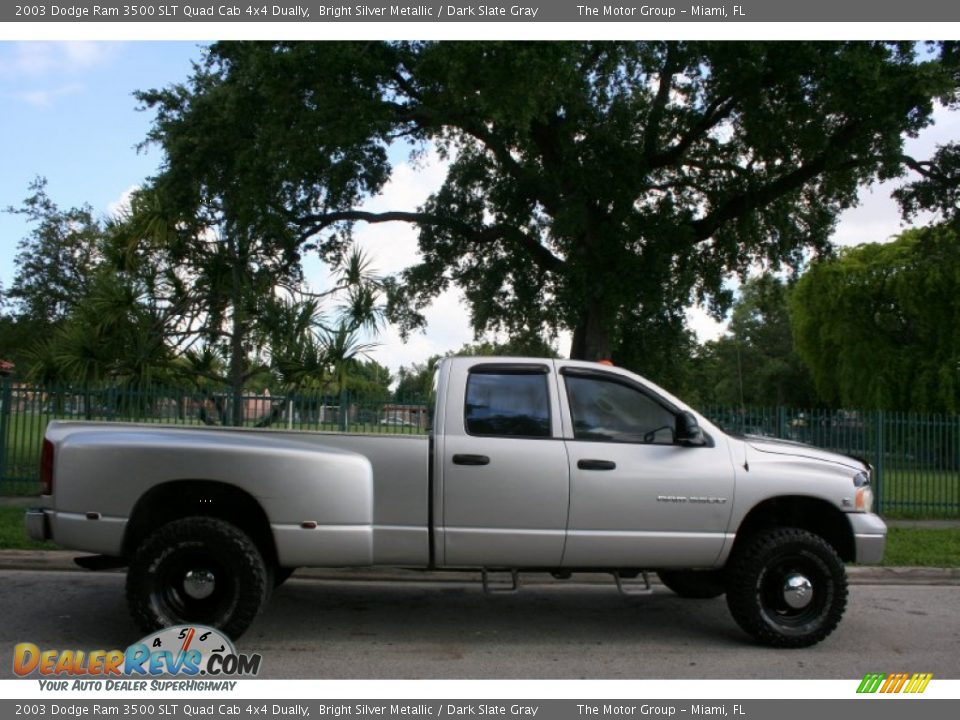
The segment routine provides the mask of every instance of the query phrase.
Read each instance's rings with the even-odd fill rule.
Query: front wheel
[[[139,547],[131,561],[126,583],[126,592],[129,609],[137,624],[145,633],[175,625],[197,623],[217,628],[233,639],[239,637],[255,618],[269,593],[268,574],[263,558],[252,540],[234,525],[216,518],[198,516],[179,519],[162,526]]]
[[[835,629],[844,612],[847,598],[847,580],[844,564],[831,545],[815,534],[798,528],[783,528],[762,532],[746,541],[735,553],[728,564],[727,583],[727,603],[734,620],[748,633],[765,644],[777,647],[807,647],[821,641]]]

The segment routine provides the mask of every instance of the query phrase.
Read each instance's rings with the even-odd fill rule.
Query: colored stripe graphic
[[[907,673],[903,672],[890,674],[878,673],[867,673],[862,680],[856,692],[865,694],[878,693],[886,694],[903,693],[909,693],[914,694],[923,693],[933,677],[932,673]]]
[[[860,685],[857,690],[857,693],[875,693],[879,688],[881,683],[886,676],[882,673],[867,673],[864,677]]]

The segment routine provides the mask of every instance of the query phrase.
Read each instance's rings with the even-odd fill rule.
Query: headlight
[[[853,481],[855,488],[855,496],[854,507],[857,512],[871,512],[873,504],[873,494],[871,484],[871,479],[869,470],[859,472],[854,476]]]

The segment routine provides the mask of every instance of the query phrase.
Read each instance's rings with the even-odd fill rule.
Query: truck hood
[[[760,436],[746,435],[741,437],[750,448],[763,453],[798,457],[837,464],[856,470],[865,470],[865,462],[852,457],[818,448],[798,442]]]

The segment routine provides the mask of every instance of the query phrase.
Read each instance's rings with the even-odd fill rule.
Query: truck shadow
[[[495,658],[534,656],[536,669],[526,660],[523,677],[551,676],[549,664],[579,656],[588,664],[593,656],[633,655],[645,645],[669,645],[678,653],[689,653],[692,658],[716,648],[732,649],[750,644],[748,638],[735,626],[722,599],[693,601],[682,599],[660,586],[648,597],[622,597],[613,585],[556,584],[524,587],[516,594],[484,594],[479,583],[344,583],[294,579],[276,591],[269,605],[240,642],[246,651],[299,653],[306,662],[288,670],[298,676],[353,677],[356,670],[319,663],[310,652],[353,658],[360,652],[382,657],[401,652],[418,656],[417,670],[402,663],[382,668],[388,677],[459,677],[512,677]],[[368,677],[382,676],[377,661],[362,666]],[[618,676],[595,666],[584,676]]]

